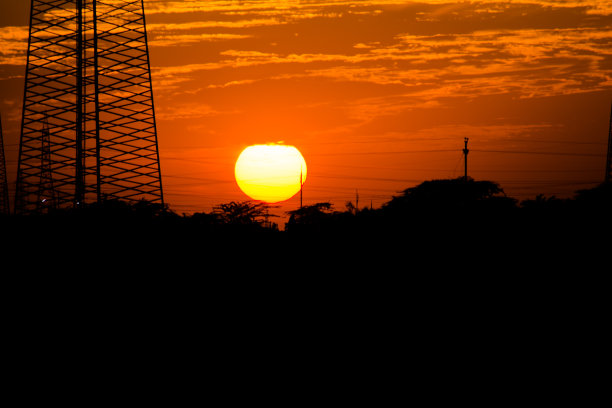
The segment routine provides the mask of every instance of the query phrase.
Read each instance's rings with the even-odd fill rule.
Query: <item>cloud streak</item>
[[[427,36],[400,34],[396,35],[396,43],[386,46],[374,45],[356,47],[362,52],[349,54],[299,53],[285,54],[252,50],[226,50],[219,53],[218,62],[177,67],[167,67],[159,71],[159,75],[210,70],[249,68],[265,65],[278,66],[268,70],[269,79],[278,78],[283,66],[298,65],[303,68],[281,77],[313,77],[352,82],[365,82],[381,85],[395,85],[408,87],[427,86],[438,88],[432,95],[448,96],[449,86],[457,96],[506,92],[520,92],[521,97],[553,95],[563,93],[601,90],[610,87],[612,76],[612,30],[578,28],[574,29],[545,29],[489,30],[449,36]]]
[[[26,60],[27,44],[29,31],[27,27],[5,26],[7,27],[0,27],[0,65],[24,65]]]

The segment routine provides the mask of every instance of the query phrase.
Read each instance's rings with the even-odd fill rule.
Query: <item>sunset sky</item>
[[[215,204],[247,200],[234,179],[234,163],[247,145],[280,142],[298,147],[308,164],[308,176],[303,193],[304,204],[330,201],[340,210],[359,194],[359,206],[379,206],[401,191],[426,180],[462,176],[464,137],[469,137],[468,173],[475,179],[497,181],[509,196],[522,200],[542,194],[568,198],[577,190],[603,182],[612,95],[612,1],[393,1],[145,1],[160,156],[165,202],[177,213],[209,212]],[[29,17],[29,0],[1,0],[0,5],[0,103],[10,188],[13,195],[17,164]],[[280,205],[279,212],[297,208],[300,194]]]

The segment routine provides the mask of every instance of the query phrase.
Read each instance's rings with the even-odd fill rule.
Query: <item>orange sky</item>
[[[429,179],[459,177],[463,171],[461,151],[464,137],[470,137],[469,175],[498,182],[508,195],[521,199],[532,198],[539,193],[564,197],[603,181],[612,89],[612,1],[338,1],[167,1],[145,0],[165,202],[177,213],[208,212],[217,204],[248,199],[234,181],[234,162],[247,145],[281,141],[299,148],[307,161],[309,173],[303,194],[304,204],[329,201],[339,210],[359,192],[359,204],[377,207],[402,190]],[[14,190],[25,64],[29,0],[3,0],[0,4],[0,103],[11,194]],[[278,213],[299,206],[299,194],[279,207]]]

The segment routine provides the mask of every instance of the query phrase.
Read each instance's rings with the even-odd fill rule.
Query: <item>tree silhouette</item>
[[[348,213],[355,214],[358,212],[358,208],[354,205],[352,201],[348,201],[345,203],[345,207]]]
[[[609,216],[612,205],[612,182],[607,183],[603,183],[593,188],[576,191],[575,200],[578,206],[595,209],[604,213]]]
[[[451,246],[455,243],[468,242],[493,242],[499,239],[508,240],[512,238],[503,231],[513,227],[513,220],[517,214],[517,200],[506,196],[503,190],[497,183],[489,181],[476,181],[471,178],[466,179],[462,177],[455,179],[445,179],[425,181],[416,186],[404,190],[400,195],[395,196],[381,207],[381,216],[370,218],[377,224],[371,224],[383,236],[396,235],[416,246],[437,245]],[[512,235],[517,235],[513,229]]]
[[[238,225],[261,226],[263,225],[269,215],[270,205],[263,203],[254,203],[249,201],[239,202],[231,202],[217,205],[213,209],[213,214],[215,214],[222,223],[230,225]]]
[[[74,208],[59,208],[39,216],[3,216],[0,220],[9,237],[49,237],[52,231],[55,243],[66,241],[129,248],[156,248],[162,244],[177,250],[207,248],[217,256],[224,249],[231,255],[239,244],[242,250],[268,248],[288,244],[288,248],[298,248],[294,244],[300,241],[315,251],[341,251],[330,255],[358,256],[381,249],[392,255],[399,254],[437,262],[442,247],[449,254],[468,254],[479,263],[513,258],[516,252],[536,254],[545,247],[553,248],[556,253],[575,253],[577,248],[610,244],[607,240],[594,237],[608,237],[611,225],[612,189],[610,184],[578,191],[574,198],[559,198],[540,195],[517,206],[517,200],[507,196],[496,182],[458,179],[430,180],[404,190],[377,209],[364,207],[358,211],[352,204],[337,212],[330,202],[320,202],[287,212],[289,218],[284,231],[267,227],[270,207],[267,203],[246,201],[219,204],[209,213],[202,212],[179,216],[163,206],[145,201],[131,202],[107,200]]]
[[[304,231],[319,230],[329,219],[331,217],[333,205],[328,202],[322,202],[311,205],[303,206],[296,210],[288,211],[287,213],[290,217],[286,225],[286,230],[291,232],[297,230]]]
[[[527,216],[541,216],[552,215],[557,216],[571,209],[574,204],[573,200],[569,199],[561,199],[554,196],[547,197],[542,194],[538,194],[534,199],[523,200],[520,204],[523,213]]]
[[[477,207],[481,209],[485,207],[508,208],[515,206],[516,200],[506,196],[502,188],[496,183],[489,181],[476,181],[470,178],[466,180],[462,177],[455,179],[446,179],[426,181],[414,187],[409,188],[403,191],[402,195],[393,197],[390,201],[384,204],[383,208],[390,210],[418,209],[422,211],[449,210],[465,210]]]
[[[286,213],[290,215],[290,222],[293,222],[303,224],[311,224],[318,223],[330,214],[332,210],[333,206],[330,202],[322,202],[311,205],[303,206],[296,210],[289,211]]]

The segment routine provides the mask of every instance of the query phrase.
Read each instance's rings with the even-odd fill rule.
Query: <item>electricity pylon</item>
[[[5,156],[4,151],[1,116],[0,119],[0,214],[9,214],[10,212],[9,200],[8,187]]]
[[[608,146],[607,155],[606,165],[605,182],[607,184],[612,182],[612,103],[611,108],[609,128]]]
[[[163,204],[163,195],[143,0],[31,0],[31,10],[20,144],[14,211],[21,214],[40,210],[39,192],[49,180],[53,181],[54,200],[56,206],[77,206],[84,202],[94,202],[109,198],[131,201],[145,200]],[[48,138],[49,146],[47,159],[44,144]]]
[[[56,193],[53,184],[53,175],[51,169],[51,148],[49,127],[47,119],[46,117],[43,123],[41,143],[42,146],[41,153],[40,173],[36,205],[37,205],[36,211],[40,213],[47,209],[54,208],[57,206]]]

